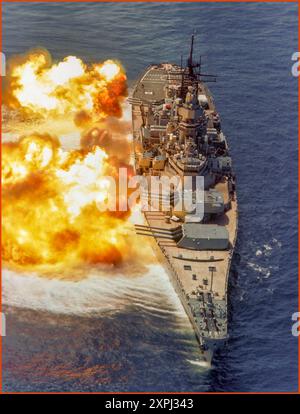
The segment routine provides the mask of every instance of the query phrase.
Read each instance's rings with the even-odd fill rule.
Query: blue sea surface
[[[4,339],[3,365],[4,391],[297,391],[297,340],[291,333],[292,315],[298,309],[297,286],[297,186],[297,79],[291,75],[292,55],[297,49],[297,4],[213,3],[102,3],[27,3],[3,3],[3,50],[8,57],[38,46],[47,48],[55,60],[70,55],[76,55],[89,62],[112,58],[120,59],[125,68],[131,85],[149,63],[164,61],[180,62],[180,54],[187,54],[190,35],[196,29],[196,51],[203,56],[203,71],[219,75],[217,83],[210,85],[230,146],[237,178],[239,210],[239,234],[230,282],[230,338],[226,346],[215,355],[212,370],[206,370],[191,363],[197,357],[197,344],[190,326],[178,313],[178,304],[168,300],[168,290],[161,292],[158,285],[135,286],[131,279],[129,288],[111,292],[116,311],[101,312],[101,293],[99,297],[100,310],[83,314],[52,313],[50,309],[7,307],[7,335]],[[96,299],[88,296],[87,303]]]

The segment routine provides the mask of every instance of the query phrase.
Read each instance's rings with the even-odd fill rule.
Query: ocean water
[[[47,48],[56,60],[73,53],[88,61],[117,58],[124,64],[131,85],[149,63],[164,61],[180,61],[180,53],[187,53],[189,37],[193,30],[197,32],[196,49],[203,57],[204,71],[218,75],[218,82],[211,87],[230,145],[237,177],[239,209],[239,234],[230,283],[230,338],[226,346],[215,355],[212,369],[208,370],[190,363],[197,357],[197,343],[183,310],[166,276],[158,266],[152,266],[143,277],[126,277],[120,274],[111,279],[90,269],[88,278],[77,283],[57,280],[45,281],[34,275],[19,276],[6,271],[3,278],[5,310],[7,318],[7,335],[4,339],[3,361],[4,391],[297,391],[297,339],[291,335],[291,316],[298,308],[297,283],[297,81],[291,74],[291,56],[297,49],[297,4],[201,4],[191,3],[127,4],[123,3],[13,4],[3,3],[3,51],[9,56],[40,46]]]

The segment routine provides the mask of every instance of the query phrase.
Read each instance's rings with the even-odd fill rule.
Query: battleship
[[[180,299],[193,328],[199,344],[199,362],[210,365],[215,351],[224,345],[228,337],[228,283],[230,268],[236,240],[238,217],[235,180],[228,143],[221,126],[221,121],[207,83],[217,79],[214,75],[203,74],[201,61],[195,62],[193,58],[194,50],[194,36],[193,34],[188,58],[185,65],[181,57],[181,64],[169,63],[151,64],[139,78],[129,99],[132,109],[133,150],[136,174],[147,178],[162,176],[192,177],[193,183],[191,189],[193,200],[198,191],[196,177],[202,177],[202,209],[200,214],[198,208],[177,210],[175,206],[179,191],[184,191],[178,184],[169,195],[170,204],[163,203],[164,194],[160,193],[150,197],[149,203],[160,207],[143,211],[144,223],[134,225],[137,235],[149,237],[159,260],[168,273],[171,282]]]

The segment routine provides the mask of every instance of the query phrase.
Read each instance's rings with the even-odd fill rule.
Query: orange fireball
[[[61,147],[58,140],[48,135],[33,134],[25,137],[16,142],[3,144],[2,177],[2,192],[3,196],[2,211],[3,224],[2,229],[3,240],[2,255],[6,262],[23,266],[63,264],[65,266],[87,263],[107,263],[115,265],[133,258],[136,254],[130,227],[126,220],[130,212],[105,211],[98,208],[100,202],[105,202],[113,189],[107,177],[118,178],[118,169],[110,161],[106,152],[98,146],[88,149],[64,151]],[[127,243],[130,237],[131,243]]]
[[[11,61],[6,82],[5,97],[4,102],[11,108],[20,108],[25,111],[43,116],[52,115],[62,115],[73,114],[79,111],[84,111],[101,119],[110,116],[121,116],[121,104],[127,93],[126,75],[118,62],[108,60],[102,63],[87,65],[80,59],[74,56],[68,56],[58,63],[51,65],[51,57],[47,51],[35,51],[30,53],[21,59],[19,58]]]
[[[87,66],[78,58],[70,55],[57,64],[51,64],[49,54],[44,51],[36,51],[11,62],[9,74],[6,80],[5,104],[10,108],[17,108],[30,123],[23,126],[23,130],[29,131],[33,114],[44,120],[40,133],[29,133],[13,142],[3,143],[2,165],[2,257],[6,264],[32,269],[49,270],[54,266],[71,267],[84,264],[93,265],[103,264],[116,265],[123,263],[135,263],[144,261],[143,253],[128,221],[130,211],[118,211],[101,209],[118,186],[119,167],[131,171],[128,164],[130,149],[127,124],[117,119],[122,116],[121,105],[126,95],[126,76],[120,64],[112,60]],[[67,150],[62,147],[59,139],[42,131],[60,129],[63,120],[67,120],[69,129],[81,136],[80,148]],[[60,132],[62,143],[67,138]]]

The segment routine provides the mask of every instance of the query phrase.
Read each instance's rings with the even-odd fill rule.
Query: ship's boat
[[[194,36],[192,36],[190,53],[185,66],[169,63],[153,64],[147,68],[138,81],[129,100],[132,106],[133,140],[136,173],[146,178],[152,187],[152,178],[167,177],[171,180],[176,177],[171,190],[165,194],[159,190],[147,192],[148,211],[144,211],[145,225],[136,225],[137,234],[151,237],[156,253],[166,269],[193,327],[200,347],[199,360],[210,363],[214,350],[221,346],[228,337],[228,280],[237,231],[237,204],[235,186],[235,177],[226,137],[222,131],[220,117],[216,110],[213,98],[207,86],[207,81],[215,81],[215,76],[201,74],[201,64],[193,61]],[[177,201],[182,199],[188,193],[193,204],[190,208],[181,203],[179,209]],[[192,184],[186,189],[183,185],[187,176]]]

